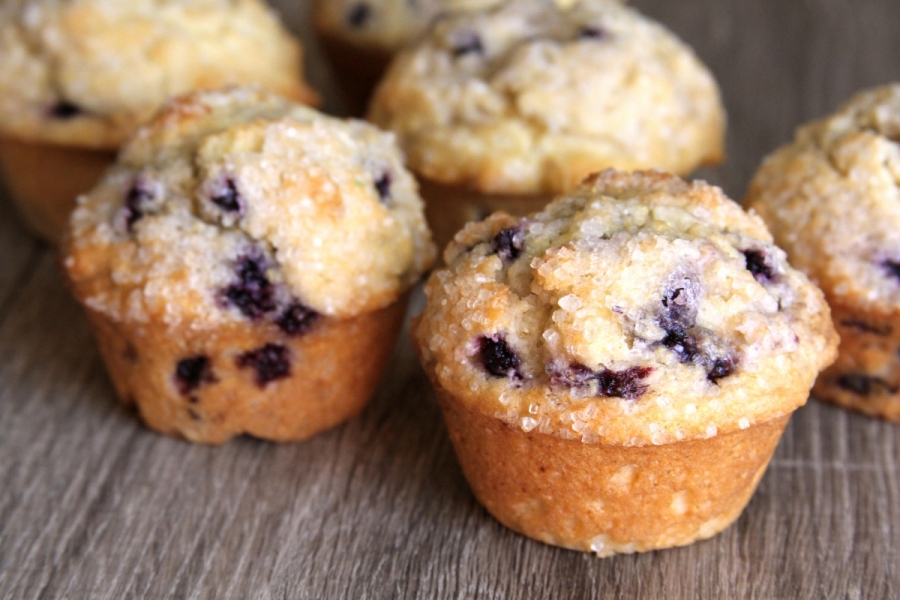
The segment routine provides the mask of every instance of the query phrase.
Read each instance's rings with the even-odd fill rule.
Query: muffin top
[[[690,49],[667,30],[631,9],[609,0],[582,0],[565,9],[548,0],[514,0],[488,11],[441,19],[419,43],[398,55],[373,97],[368,119],[396,133],[414,172],[441,183],[467,186],[489,193],[557,193],[572,189],[588,174],[610,166],[623,169],[660,168],[682,174],[722,158],[725,117],[715,80]]]
[[[421,34],[434,19],[445,12],[488,7],[503,0],[318,0],[314,3],[313,14],[314,22],[319,30],[356,46],[373,49],[387,53],[392,53]]]
[[[792,263],[819,284],[831,300],[851,303],[874,311],[891,312],[900,310],[900,83],[859,93],[832,115],[799,128],[793,141],[766,158],[751,184],[745,203],[766,221],[778,242],[790,255]]]
[[[513,426],[593,443],[644,445],[703,438],[744,428],[788,413],[804,403],[817,372],[833,360],[837,339],[823,295],[805,276],[789,266],[759,218],[746,214],[717,188],[702,182],[689,183],[661,172],[623,173],[605,170],[537,214],[517,220],[500,212],[480,223],[468,224],[444,252],[448,268],[435,272],[426,285],[427,305],[412,333],[427,371],[437,384],[472,409],[501,418]]]
[[[116,148],[136,126],[154,114],[168,97],[198,89],[212,89],[231,84],[258,83],[284,95],[306,103],[316,102],[316,95],[302,81],[301,45],[281,26],[277,16],[260,0],[6,0],[0,4],[0,134],[31,141],[99,148]]]
[[[186,322],[197,328],[249,321],[274,323],[290,334],[315,314],[345,318],[386,306],[408,289],[432,263],[434,252],[413,177],[405,170],[392,136],[360,121],[340,121],[256,88],[239,88],[221,92],[201,92],[172,101],[124,145],[117,163],[93,191],[79,198],[64,249],[64,261],[75,295],[90,308],[117,320],[163,322],[172,328]]]
[[[422,34],[436,18],[452,13],[485,10],[506,0],[315,0],[312,16],[319,30],[358,47],[367,48],[387,53],[393,53]],[[558,5],[565,6],[573,4],[574,0],[554,0]]]

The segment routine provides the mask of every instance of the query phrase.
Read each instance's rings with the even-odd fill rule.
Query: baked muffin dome
[[[260,0],[10,0],[0,3],[0,134],[35,142],[41,141],[82,147],[115,148],[140,123],[154,114],[168,97],[197,89],[213,89],[228,84],[262,84],[281,94],[309,104],[317,98],[302,80],[301,45],[285,30],[272,10]]]
[[[465,185],[483,192],[539,194],[572,190],[587,174],[605,168],[660,168],[682,174],[722,158],[725,117],[716,83],[691,50],[671,33],[634,10],[606,0],[582,0],[565,9],[545,0],[519,0],[504,3],[490,10],[439,20],[425,38],[398,55],[372,99],[368,119],[396,134],[415,174],[443,184]]]
[[[390,135],[360,121],[341,121],[254,87],[218,92],[200,92],[173,101],[124,145],[118,162],[92,192],[80,198],[62,254],[71,289],[86,308],[118,394],[125,403],[135,403],[151,428],[203,442],[221,442],[242,432],[274,440],[300,440],[358,413],[372,394],[391,351],[405,311],[406,294],[435,257],[415,183]]]
[[[838,361],[821,376],[813,392],[818,396],[870,413],[900,421],[900,359],[895,351],[900,340],[900,226],[900,83],[860,92],[833,114],[799,128],[793,141],[766,158],[751,183],[745,203],[766,221],[777,241],[787,252],[792,263],[818,283],[830,304],[842,339]]]
[[[458,459],[477,499],[504,525],[543,542],[604,556],[682,545],[717,534],[737,518],[759,482],[792,411],[805,402],[816,373],[833,359],[837,340],[822,294],[802,275],[788,266],[759,219],[747,215],[717,188],[653,171],[628,175],[607,170],[541,212],[518,220],[501,213],[466,227],[444,253],[448,267],[434,273],[426,286],[427,306],[412,331],[423,366],[434,385]]]
[[[93,192],[81,198],[72,220],[70,245],[79,252],[68,268],[75,284],[92,306],[118,318],[162,317],[173,324],[185,319],[219,322],[241,320],[260,308],[245,308],[223,298],[245,261],[258,262],[258,270],[310,309],[325,315],[348,316],[387,305],[415,282],[434,256],[413,181],[389,135],[359,121],[341,122],[256,88],[239,88],[228,91],[201,93],[174,101],[123,147],[118,164]],[[273,291],[275,303],[282,292]]]
[[[545,211],[519,220],[501,214],[468,226],[444,252],[448,267],[433,274],[426,288],[430,300],[414,334],[441,387],[463,398],[479,411],[498,416],[514,427],[570,438],[624,445],[647,445],[710,437],[787,414],[805,402],[816,373],[833,359],[836,338],[822,294],[803,274],[791,268],[759,219],[746,214],[717,188],[655,172],[628,174],[609,171],[593,177],[571,194],[552,202]]]

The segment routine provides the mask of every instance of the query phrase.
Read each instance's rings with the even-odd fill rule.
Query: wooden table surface
[[[601,559],[540,544],[505,530],[476,503],[455,460],[432,393],[405,336],[400,338],[391,367],[370,407],[359,418],[304,443],[277,445],[243,437],[221,447],[197,446],[151,433],[116,402],[79,307],[65,294],[51,250],[25,234],[5,197],[0,198],[0,598],[531,598],[900,598],[900,428],[813,401],[796,413],[755,496],[737,523],[715,538],[685,548]],[[635,0],[634,4],[684,37],[713,69],[723,88],[730,119],[728,163],[701,174],[738,199],[762,156],[787,139],[797,123],[829,112],[858,88],[900,79],[900,4],[895,0]],[[340,111],[341,104],[308,29],[304,1],[277,1],[287,21],[307,42],[312,81],[327,94],[326,108]]]

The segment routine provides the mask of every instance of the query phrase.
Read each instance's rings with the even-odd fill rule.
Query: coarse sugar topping
[[[817,372],[833,360],[836,337],[822,293],[788,264],[759,219],[747,214],[718,189],[702,182],[689,183],[661,172],[626,174],[609,170],[590,179],[571,194],[554,200],[544,211],[518,220],[502,213],[466,227],[444,253],[448,267],[435,272],[427,284],[428,303],[413,332],[426,368],[439,386],[477,411],[497,416],[515,426],[593,443],[601,441],[625,445],[657,444],[721,434],[784,415],[804,403]]]
[[[384,307],[413,285],[433,260],[434,252],[415,184],[390,136],[362,122],[333,119],[260,89],[238,88],[221,92],[204,92],[175,100],[126,144],[116,165],[93,191],[81,198],[72,219],[65,264],[76,293],[89,306],[116,319],[161,320],[171,325],[186,321],[197,327],[238,320],[271,322],[290,335],[301,335],[318,315],[347,317]]]

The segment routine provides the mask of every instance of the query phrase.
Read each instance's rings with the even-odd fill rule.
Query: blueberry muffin
[[[738,517],[761,477],[792,411],[805,403],[816,374],[834,358],[837,340],[822,293],[801,273],[791,268],[759,219],[746,214],[717,188],[659,172],[622,173],[607,170],[547,206],[545,211],[519,219],[500,212],[481,222],[467,225],[445,251],[446,268],[434,272],[426,286],[427,306],[411,332],[423,365],[434,385],[457,456],[477,498],[502,524],[545,543],[606,555],[683,545],[715,535]]]
[[[89,190],[115,158],[114,151],[137,125],[155,113],[168,97],[195,89],[212,89],[228,84],[260,83],[283,95],[308,103],[317,98],[301,77],[301,47],[262,0],[6,0],[0,4],[0,167],[27,226],[45,238],[54,242],[65,227],[77,194]]]
[[[221,92],[204,92],[174,100],[124,145],[117,163],[91,192],[79,199],[63,249],[64,264],[73,294],[84,305],[117,393],[123,402],[135,405],[150,428],[198,442],[221,443],[240,433],[278,441],[301,440],[357,414],[373,393],[404,315],[407,292],[433,260],[434,253],[413,178],[405,169],[392,137],[362,122],[336,120],[257,88],[239,88]]]
[[[397,57],[374,95],[367,118],[396,134],[413,170],[420,179],[428,215],[440,243],[467,221],[500,209],[517,215],[543,207],[553,195],[573,189],[586,175],[610,166],[621,169],[661,168],[681,175],[722,160],[725,117],[716,81],[691,50],[666,29],[630,8],[608,0],[582,0],[565,9],[545,0],[514,0],[489,11],[440,20],[423,40]]]
[[[841,340],[837,362],[820,376],[813,391],[817,397],[900,423],[900,211],[897,188],[900,181],[900,83],[859,93],[832,115],[799,128],[793,141],[767,157],[752,181],[745,203],[767,222],[777,242],[788,252],[791,262],[817,282],[828,299]]]

